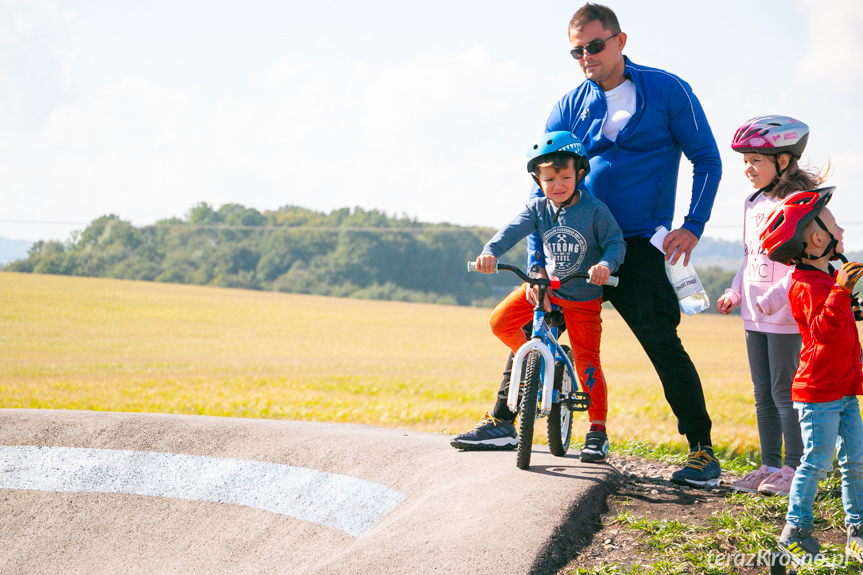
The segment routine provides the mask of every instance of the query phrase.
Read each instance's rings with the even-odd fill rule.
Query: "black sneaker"
[[[686,464],[680,469],[674,472],[671,478],[671,482],[681,485],[689,485],[698,487],[711,486],[718,486],[721,472],[720,465],[711,448],[711,447],[698,445],[691,447]]]
[[[455,448],[463,450],[511,450],[516,448],[518,443],[518,436],[513,422],[500,420],[486,413],[476,426],[471,431],[456,435],[450,443]]]
[[[863,564],[863,538],[861,538],[860,533],[863,529],[863,525],[849,525],[847,532],[847,541],[845,549],[847,555],[853,558]]]
[[[821,547],[817,539],[813,536],[814,528],[798,529],[790,524],[786,523],[780,535],[778,543],[779,547],[798,565],[802,566],[812,562],[819,557]]]
[[[584,446],[581,452],[581,462],[601,463],[606,461],[609,448],[609,441],[606,433],[599,431],[591,431],[587,433]]]

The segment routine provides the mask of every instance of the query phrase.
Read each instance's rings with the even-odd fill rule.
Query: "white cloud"
[[[68,94],[70,89],[69,66],[74,57],[64,26],[70,16],[56,9],[52,3],[36,0],[28,1],[0,0],[0,83],[4,87],[0,94],[0,128],[30,126],[41,121],[48,112]]]
[[[191,93],[163,88],[145,79],[127,78],[108,83],[58,108],[36,129],[0,133],[0,176],[13,193],[6,212],[19,219],[88,221],[109,212],[139,224],[183,214],[200,200],[219,205],[230,201],[268,210],[290,203],[325,210],[354,205],[416,216],[424,220],[498,225],[506,222],[524,201],[529,181],[522,164],[524,152],[543,113],[528,116],[522,109],[541,109],[547,104],[534,101],[532,86],[537,82],[536,72],[513,63],[494,62],[482,48],[458,54],[430,52],[400,66],[287,59],[258,79],[246,98],[233,95],[209,103]]]
[[[804,44],[804,56],[796,65],[796,73],[806,81],[811,90],[821,93],[823,98],[830,98],[831,91],[838,90],[847,95],[858,96],[863,87],[863,75],[859,70],[863,57],[863,35],[859,32],[863,26],[863,4],[856,0],[799,0],[798,4],[807,30],[807,38]]]
[[[44,2],[27,2],[23,0],[3,0],[0,4],[0,44],[8,46],[13,44],[22,37],[32,34],[38,13],[42,13],[49,9],[49,5]]]
[[[837,185],[837,191],[831,203],[840,225],[846,228],[846,247],[859,250],[863,244],[863,216],[859,216],[860,183],[863,179],[863,149],[856,135],[862,128],[863,114],[859,102],[859,95],[863,89],[863,75],[859,71],[863,62],[863,36],[859,33],[863,25],[863,5],[854,0],[834,0],[826,1],[800,0],[798,4],[806,30],[801,57],[794,65],[795,78],[794,87],[795,98],[800,108],[807,110],[806,120],[812,131],[805,159],[821,169],[830,163],[832,175],[825,185]]]

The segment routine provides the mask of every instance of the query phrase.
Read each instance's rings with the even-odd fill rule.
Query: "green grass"
[[[627,512],[619,513],[614,522],[621,527],[639,531],[642,543],[646,545],[653,558],[631,567],[621,567],[615,564],[588,568],[579,568],[566,572],[571,575],[639,574],[689,574],[693,573],[719,575],[738,573],[738,568],[717,558],[732,556],[755,558],[777,550],[776,536],[781,526],[787,500],[778,498],[780,509],[763,509],[758,498],[746,497],[737,502],[740,507],[732,512],[725,511],[708,520],[707,525],[690,525],[674,520],[637,519]],[[822,553],[832,562],[844,554],[844,546],[824,543]],[[837,573],[831,565],[816,565],[797,570],[800,575]],[[863,567],[851,560],[838,571],[844,573],[862,573]],[[829,513],[832,504],[823,507],[818,517],[824,522],[823,513]],[[762,569],[766,572],[767,568],[762,562]]]
[[[752,497],[743,493],[727,496],[734,507],[708,519],[705,525],[686,525],[674,520],[659,520],[637,519],[626,512],[618,514],[615,523],[641,531],[643,541],[649,548],[661,553],[666,559],[649,567],[640,567],[619,573],[675,573],[671,568],[686,567],[681,573],[736,573],[733,567],[718,565],[716,560],[710,561],[709,557],[728,553],[759,554],[764,550],[777,551],[776,536],[781,529],[787,507],[787,498]],[[820,494],[826,496],[815,506],[815,526],[817,531],[832,529],[844,530],[841,500],[834,494],[838,479],[832,478],[822,483]],[[825,543],[821,552],[830,559],[844,554],[844,547]],[[821,565],[798,570],[800,574],[833,573],[832,568]],[[853,560],[841,569],[843,573],[862,573],[863,568]],[[583,571],[584,575],[592,571]]]
[[[576,568],[565,572],[569,575],[663,575],[689,574],[726,575],[740,572],[736,567],[722,564],[715,558],[730,555],[749,554],[753,556],[779,550],[776,543],[787,509],[787,497],[756,497],[743,493],[732,493],[726,496],[731,508],[708,518],[704,525],[695,525],[676,520],[659,520],[635,517],[626,509],[617,513],[610,524],[619,528],[638,531],[640,540],[649,550],[643,563],[628,567],[622,567],[615,564],[604,564],[589,568]],[[844,510],[842,506],[840,480],[834,476],[821,482],[814,507],[816,532],[835,530],[844,532]],[[673,444],[651,444],[647,442],[624,442],[612,446],[610,450],[618,455],[632,455],[651,460],[682,463],[686,460],[686,447]],[[825,575],[833,573],[863,573],[863,567],[852,560],[837,571],[829,564],[798,569],[799,575]],[[724,470],[743,473],[751,470],[750,461],[742,456],[730,458],[720,454],[719,458]],[[832,561],[844,554],[844,547],[822,542],[822,553]]]
[[[693,573],[719,575],[739,573],[738,567],[724,564],[716,557],[738,556],[743,555],[753,557],[778,550],[776,542],[787,508],[787,497],[754,497],[748,494],[737,493],[726,496],[732,507],[708,518],[705,524],[694,525],[675,520],[636,518],[627,509],[618,513],[611,523],[619,527],[639,532],[639,539],[648,549],[644,564],[623,567],[613,564],[567,571],[567,575],[632,575]],[[839,492],[839,478],[831,477],[821,483],[815,507],[815,529],[820,532],[832,529],[844,531],[844,513]],[[826,575],[832,573],[863,573],[863,567],[851,559],[837,571],[828,563],[798,569],[799,575]],[[844,553],[844,546],[822,542],[822,552],[829,561],[838,561]],[[765,573],[768,567],[761,565]]]
[[[353,422],[437,431],[449,425],[468,426],[487,408],[492,369],[476,357],[494,357],[499,364],[505,356],[485,326],[486,312],[482,309],[358,300],[86,278],[0,273],[0,407],[52,408],[175,413]]]
[[[0,408],[50,408],[194,414],[347,422],[453,433],[469,429],[493,403],[507,351],[486,328],[488,310],[465,307],[347,299],[208,287],[0,272]],[[751,454],[757,447],[757,431],[740,319],[705,315],[682,319],[681,335],[700,372],[713,421],[716,449],[728,454]],[[603,363],[609,386],[609,429],[612,443],[627,441],[683,446],[654,370],[633,336],[612,308],[603,311]],[[574,437],[586,431],[587,421],[576,418]],[[544,442],[544,430],[539,425],[534,441]]]

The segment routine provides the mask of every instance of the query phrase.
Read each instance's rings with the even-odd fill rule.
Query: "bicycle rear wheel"
[[[519,412],[519,436],[517,452],[517,466],[520,470],[529,468],[533,439],[533,435],[539,397],[541,369],[541,355],[537,352],[531,352],[526,359],[526,369],[523,377],[524,387]]]
[[[550,452],[556,456],[562,456],[567,453],[571,439],[572,419],[572,411],[559,402],[553,404],[547,420],[547,435]],[[555,383],[554,388],[559,397],[563,396],[568,397],[573,390],[573,383],[563,361],[556,361],[555,366]],[[564,352],[574,366],[573,354],[568,346],[562,345]]]

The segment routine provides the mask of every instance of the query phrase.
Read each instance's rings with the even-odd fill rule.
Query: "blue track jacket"
[[[583,141],[590,161],[590,172],[583,183],[591,194],[606,204],[622,229],[625,238],[651,237],[660,224],[671,230],[681,150],[693,164],[694,174],[690,208],[682,226],[700,238],[710,215],[721,175],[721,162],[716,143],[701,106],[688,84],[676,76],[663,70],[636,65],[626,57],[625,75],[636,87],[636,110],[613,143],[603,135],[601,128],[608,111],[604,91],[594,82],[586,80],[557,103],[547,120],[546,131],[569,130]],[[540,240],[534,235],[528,238],[529,263],[542,263]],[[530,198],[543,195],[538,186],[534,186]]]

